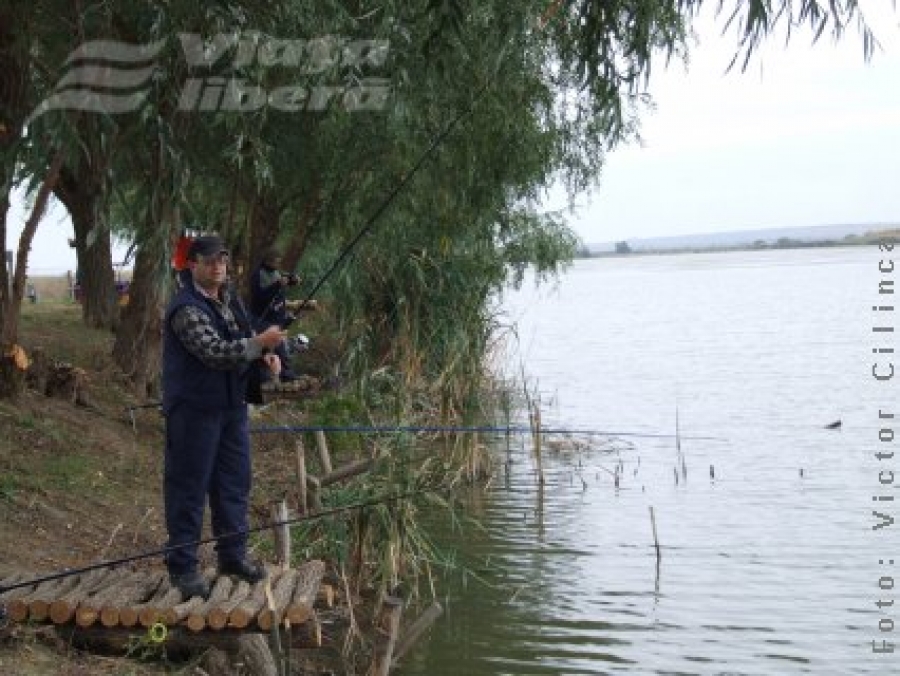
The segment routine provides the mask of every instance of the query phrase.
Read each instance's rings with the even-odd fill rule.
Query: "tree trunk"
[[[10,398],[18,396],[24,388],[28,360],[23,350],[17,343],[21,303],[24,291],[29,249],[38,225],[43,215],[53,189],[58,179],[62,161],[62,154],[58,150],[51,162],[43,181],[37,193],[32,210],[19,239],[15,269],[10,290],[5,288],[2,297],[2,312],[0,316],[0,382],[0,398]]]
[[[165,281],[167,268],[164,239],[155,237],[146,242],[138,249],[128,303],[124,309],[120,326],[117,332],[112,354],[114,361],[130,379],[137,391],[153,396],[158,390],[161,367],[161,338],[162,316],[167,288]]]
[[[103,189],[99,180],[92,178],[89,163],[81,160],[76,167],[63,167],[60,180],[55,193],[67,208],[73,222],[77,263],[76,283],[80,284],[83,320],[88,327],[115,329],[119,318],[115,281],[111,253],[111,239],[109,230],[101,225],[97,217]]]
[[[242,283],[242,289],[249,298],[250,280],[253,270],[258,266],[265,251],[274,244],[278,237],[282,209],[271,196],[263,194],[257,194],[253,201],[250,215],[249,244]]]

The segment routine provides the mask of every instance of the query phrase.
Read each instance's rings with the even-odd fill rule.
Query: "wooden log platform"
[[[171,587],[164,571],[136,571],[120,568],[113,570],[94,570],[12,590],[0,595],[0,603],[7,606],[9,617],[16,622],[50,623],[86,636],[107,631],[110,637],[165,628],[165,635],[191,645],[218,645],[226,635],[233,636],[239,632],[267,632],[274,623],[289,622],[296,641],[307,647],[320,647],[321,629],[312,605],[319,592],[325,568],[321,561],[312,560],[295,569],[286,570],[270,569],[269,579],[253,585],[227,576],[213,578],[210,598],[183,599],[178,591]],[[0,587],[24,583],[42,576],[17,572],[0,577]],[[276,603],[274,608],[267,604],[266,584],[275,591]]]

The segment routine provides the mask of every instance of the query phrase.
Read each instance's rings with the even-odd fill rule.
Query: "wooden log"
[[[51,599],[57,592],[64,593],[73,582],[73,577],[65,577],[36,585],[34,589],[26,595],[14,599],[8,604],[7,608],[9,616],[12,620],[19,622],[25,621],[29,618],[31,602],[47,598]]]
[[[324,431],[318,429],[314,434],[316,441],[322,467],[325,474],[328,474],[332,472],[332,466],[327,442]]]
[[[321,581],[325,571],[325,564],[321,561],[316,560],[308,562],[298,569],[293,592],[284,613],[285,617],[290,621],[291,625],[298,625],[304,622],[313,615],[313,608]]]
[[[283,571],[276,584],[271,586],[271,597],[268,606],[260,612],[256,622],[262,631],[268,631],[275,625],[280,624],[284,612],[292,596],[298,571],[293,569],[288,569]]]
[[[110,599],[100,608],[100,621],[103,626],[112,627],[122,624],[124,626],[133,626],[137,623],[138,612],[130,607],[145,601],[152,596],[164,580],[165,574],[160,573],[136,575],[128,584],[120,586],[116,595]]]
[[[241,580],[235,585],[229,598],[210,609],[207,615],[207,625],[212,629],[217,630],[221,630],[225,628],[228,622],[228,616],[232,610],[245,601],[251,590],[251,586],[248,582]]]
[[[61,579],[59,586],[54,589],[48,589],[43,592],[33,596],[29,602],[29,621],[36,622],[42,622],[48,619],[50,606],[55,599],[59,596],[67,593],[79,585],[79,576],[73,574],[73,576]]]
[[[424,611],[407,629],[399,638],[395,647],[392,660],[395,665],[412,647],[420,637],[443,613],[443,609],[439,602],[435,602]]]
[[[234,584],[231,577],[225,575],[218,577],[215,583],[206,602],[195,608],[190,612],[185,623],[191,631],[198,632],[204,629],[207,624],[207,615],[212,608],[225,601],[229,598]]]
[[[335,589],[333,585],[329,584],[320,584],[316,597],[315,603],[315,607],[333,608],[335,603]]]
[[[325,475],[320,478],[320,484],[323,488],[329,485],[340,482],[371,470],[374,467],[375,461],[372,457],[351,462]]]
[[[177,605],[172,608],[173,617],[176,619],[173,625],[181,624],[194,610],[204,604],[204,599],[199,596],[194,596],[189,599]]]
[[[63,624],[68,622],[74,617],[77,606],[85,599],[108,584],[108,578],[117,578],[116,572],[107,568],[92,570],[82,576],[77,586],[68,592],[56,598],[51,604],[49,610],[50,620],[55,624]]]
[[[266,597],[265,593],[267,581],[263,581],[256,584],[246,598],[229,612],[228,621],[228,626],[234,628],[242,629],[246,628],[262,609],[266,601]],[[270,577],[268,581],[271,585],[278,579],[278,574],[272,574],[270,571]]]
[[[262,635],[256,634],[240,635],[238,642],[238,652],[235,661],[241,663],[248,674],[255,676],[279,676],[280,672],[268,643]]]
[[[172,586],[167,576],[151,598],[143,603],[137,604],[132,607],[137,613],[137,623],[143,627],[150,627],[158,622],[168,626],[174,625],[176,621],[172,608],[182,601],[182,594],[176,587]]]
[[[120,579],[113,583],[104,587],[83,600],[76,609],[75,620],[77,625],[83,627],[89,627],[100,619],[101,611],[126,590],[132,588],[137,580],[146,580],[151,575],[139,574],[129,571],[125,571]]]
[[[377,626],[373,661],[370,673],[374,676],[388,676],[393,660],[393,652],[399,631],[400,620],[402,611],[402,599],[387,595],[383,600],[382,607]]]

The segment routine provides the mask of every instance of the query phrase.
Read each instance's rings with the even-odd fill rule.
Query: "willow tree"
[[[369,326],[356,336],[361,351],[412,365],[427,363],[439,382],[462,362],[449,348],[464,338],[431,340],[463,322],[463,310],[478,321],[472,354],[483,348],[489,293],[531,262],[550,272],[572,252],[573,233],[535,209],[543,188],[560,179],[575,193],[595,184],[605,151],[633,134],[651,68],[686,53],[691,20],[703,5],[702,0],[486,0],[391,0],[375,7],[361,1],[177,3],[80,2],[7,0],[0,9],[0,234],[6,245],[6,215],[14,179],[40,186],[62,147],[59,193],[79,222],[76,239],[84,246],[105,236],[112,194],[123,201],[120,213],[136,212],[116,222],[138,240],[140,269],[126,331],[117,338],[116,355],[120,365],[143,363],[134,373],[153,374],[153,326],[170,238],[185,213],[202,226],[224,226],[251,251],[276,238],[296,256],[308,247],[318,258],[335,254],[407,173],[435,137],[452,124],[458,112],[472,107],[421,174],[404,188],[371,237],[355,252],[357,264],[340,273],[335,289],[349,299],[371,298],[369,306],[350,301],[339,311],[346,326]],[[390,50],[383,76],[391,80],[392,94],[384,111],[361,114],[333,108],[317,113],[286,114],[266,107],[257,114],[217,111],[180,116],[173,106],[187,75],[175,34],[185,30],[206,38],[258,33],[289,39],[333,35],[389,40]],[[101,38],[141,45],[169,41],[145,106],[127,115],[55,111],[26,126],[26,116],[56,85],[75,42]],[[857,21],[868,54],[874,43],[854,0],[724,0],[718,3],[722,23],[736,34],[736,65],[743,65],[761,40],[782,25],[839,36]],[[242,66],[227,61],[210,75],[249,77],[269,88],[294,76],[258,61]],[[0,274],[0,310],[4,324],[18,313],[5,269]],[[351,84],[359,70],[321,72],[321,79]]]
[[[542,190],[561,180],[573,194],[595,185],[607,150],[635,136],[651,67],[686,54],[691,21],[703,3],[689,0],[612,0],[608,2],[479,2],[448,0],[399,12],[391,42],[405,45],[390,65],[404,76],[395,82],[394,98],[385,116],[395,140],[378,162],[384,193],[414,164],[431,141],[452,125],[456,127],[358,250],[351,266],[337,281],[340,302],[334,304],[351,339],[361,375],[374,365],[393,367],[392,392],[403,392],[400,383],[425,382],[441,395],[447,409],[459,410],[471,396],[494,321],[489,306],[491,295],[530,264],[550,273],[574,253],[578,241],[564,225],[536,209]],[[773,7],[771,2],[735,2],[730,13],[722,2],[721,21],[738,34],[736,64],[743,64],[763,37],[785,22],[792,30],[804,24],[819,34],[829,29],[838,36],[859,16],[855,1],[831,2],[825,9],[812,0]],[[345,205],[346,222],[361,224],[367,215],[365,204],[354,199]],[[860,22],[867,54],[873,44],[867,26]],[[343,230],[346,242],[354,233]]]

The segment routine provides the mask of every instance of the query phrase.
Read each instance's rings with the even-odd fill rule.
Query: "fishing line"
[[[501,426],[444,426],[422,425],[373,426],[355,425],[340,426],[336,425],[277,425],[250,427],[250,433],[262,434],[284,432],[330,432],[386,434],[391,433],[481,433],[514,434],[529,434],[535,432],[528,426],[521,425]],[[711,436],[689,436],[685,435],[582,428],[565,428],[543,427],[538,431],[543,434],[598,436],[669,439],[675,438],[694,441],[715,441],[728,442],[727,438]],[[131,414],[136,410],[162,407],[160,402],[125,407]]]
[[[481,433],[532,434],[535,430],[527,426],[391,426],[357,426],[353,425],[343,426],[315,425],[275,425],[277,426],[250,427],[250,433],[307,432],[385,433],[451,433],[456,432]],[[587,436],[601,436],[669,439],[676,438],[697,441],[728,441],[724,438],[708,436],[689,436],[672,434],[650,433],[574,428],[542,428],[538,431],[542,434],[579,434]]]

